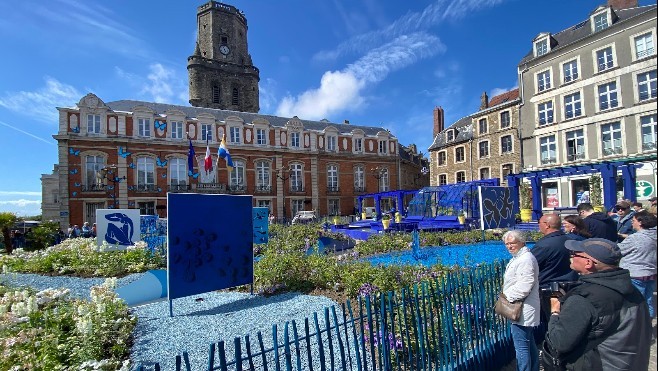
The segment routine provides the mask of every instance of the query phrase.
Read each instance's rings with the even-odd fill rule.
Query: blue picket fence
[[[283,331],[274,324],[268,347],[264,346],[264,335],[258,331],[255,343],[250,336],[236,338],[231,342],[220,341],[209,345],[207,365],[192,365],[186,352],[176,356],[176,370],[303,370],[462,370],[499,369],[514,358],[509,323],[494,313],[493,306],[502,285],[504,262],[495,262],[470,269],[447,274],[440,279],[424,282],[397,292],[389,292],[361,298],[355,302],[347,301],[338,310],[335,306],[325,309],[321,319],[317,313],[300,324],[295,322],[285,323]],[[140,366],[137,370],[160,369],[157,363],[152,366]]]

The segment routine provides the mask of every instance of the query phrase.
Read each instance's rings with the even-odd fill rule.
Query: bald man
[[[535,245],[532,251],[539,265],[539,287],[546,286],[551,282],[560,281],[576,281],[578,277],[577,273],[570,268],[570,255],[565,246],[565,241],[569,239],[561,229],[561,219],[559,215],[555,214],[544,214],[539,221],[539,228],[543,236]]]

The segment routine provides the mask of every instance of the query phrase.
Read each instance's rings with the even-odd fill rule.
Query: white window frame
[[[289,147],[294,148],[301,148],[301,132],[295,131],[289,133]]]
[[[444,185],[448,183],[448,174],[446,173],[442,173],[437,176],[437,181],[438,185]],[[442,182],[442,178],[443,176],[443,180]]]
[[[500,130],[503,130],[511,127],[512,125],[511,111],[510,110],[506,110],[499,113],[499,126]],[[503,115],[506,114],[507,114],[508,121],[506,125],[504,127],[503,125],[504,121],[503,120]]]
[[[579,90],[580,91],[573,91],[567,94],[562,97],[562,106],[563,110],[562,114],[563,120],[569,120],[576,119],[580,117],[584,116],[583,92]],[[566,102],[570,97],[574,97],[578,94],[578,100],[573,100],[570,102]],[[572,115],[570,118],[568,115],[568,108],[572,106]],[[577,110],[581,113],[576,114]]]
[[[184,139],[183,132],[183,128],[184,126],[182,121],[174,120],[176,121],[171,121],[169,122],[170,130],[170,138],[173,139]]]
[[[614,43],[600,47],[592,51],[593,65],[593,69],[595,72],[595,74],[603,73],[612,69],[616,68],[618,65],[618,60],[616,56],[616,48]],[[608,49],[610,49],[610,54],[604,54],[605,58],[605,65],[603,69],[600,68],[599,61],[599,52],[603,52]],[[612,60],[607,60],[610,58]]]
[[[388,153],[387,148],[388,142],[389,141],[385,140],[380,139],[379,141],[378,139],[378,154],[383,155],[389,154]]]
[[[380,177],[378,181],[379,192],[386,192],[390,190],[389,170],[385,167],[380,173]]]
[[[557,139],[555,134],[551,134],[537,138],[538,143],[537,147],[539,151],[539,164],[543,166],[555,164],[559,162],[558,156],[557,145]],[[542,156],[544,152],[548,153],[546,157]],[[543,138],[544,139],[548,140],[544,143],[542,143]],[[551,158],[550,154],[554,154],[553,158]],[[543,161],[545,157],[548,160]],[[544,151],[544,147],[546,147],[546,151]]]
[[[514,163],[505,163],[500,165],[500,177],[501,181],[505,182],[507,181],[506,176],[505,174],[504,176],[504,170],[507,165],[511,165],[511,169],[509,174],[513,174],[514,172],[514,167],[515,169]]]
[[[651,28],[651,29],[640,32],[630,36],[630,42],[632,50],[632,55],[633,61],[635,61],[651,57],[656,55],[656,28]],[[651,48],[645,48],[647,51],[640,56],[637,45],[638,38],[648,36],[651,40]]]
[[[298,211],[303,211],[304,209],[304,200],[302,199],[291,199],[291,208],[292,214],[293,216],[297,214]],[[285,204],[284,207],[285,209]]]
[[[576,81],[581,78],[580,70],[581,72],[580,63],[580,56],[561,63],[560,66],[561,78],[562,84],[568,84]],[[567,74],[566,66],[571,64],[575,64],[575,72],[573,68],[569,69],[570,74]],[[567,82],[567,77],[569,79]],[[573,76],[575,73],[575,77]]]
[[[143,191],[147,190],[147,188],[154,188],[156,183],[155,180],[155,158],[148,156],[139,156],[137,159],[137,163],[135,171],[135,176],[137,188],[138,190]]]
[[[97,174],[101,169],[105,167],[106,158],[98,154],[89,154],[85,156],[85,173],[84,177],[85,181],[85,186],[93,188],[93,186],[98,185],[98,179]],[[102,179],[103,183],[106,179]]]
[[[186,159],[180,158],[171,158],[168,162],[169,168],[168,172],[169,178],[169,184],[172,186],[187,185],[188,180],[187,163]]]
[[[639,123],[640,129],[638,132],[639,136],[639,148],[640,152],[650,151],[655,153],[657,146],[657,136],[656,130],[657,128],[658,116],[655,111],[653,113],[638,115],[637,122]],[[651,145],[645,145],[645,139],[650,139],[646,141],[653,144]],[[649,128],[650,133],[645,134],[645,128]],[[650,118],[646,122],[642,122],[644,118]]]
[[[255,162],[256,176],[256,187],[261,189],[261,190],[271,186],[271,162],[264,160],[258,160]]]
[[[586,146],[585,128],[579,128],[573,130],[565,131],[564,134],[565,151],[566,155],[565,156],[566,161],[571,162],[585,160],[587,155],[585,150]],[[573,148],[575,149],[574,153],[569,153],[569,144],[570,140],[575,142]]]
[[[304,182],[303,165],[299,163],[290,164],[290,171],[289,186],[291,191],[297,186],[299,190],[304,189]]]
[[[535,82],[536,86],[535,89],[536,93],[541,93],[552,89],[552,69],[551,68],[544,70],[540,71],[535,74]]]
[[[467,171],[461,170],[459,170],[454,173],[455,178],[455,183],[463,183],[467,181],[466,172]],[[463,180],[461,181],[459,180],[459,176],[460,174],[463,175]]]
[[[446,131],[446,141],[447,143],[452,142],[454,141],[456,136],[455,133],[454,129],[451,129]]]
[[[533,42],[533,53],[535,57],[539,57],[546,54],[550,51],[550,47],[549,38],[550,37],[546,36]]]
[[[623,129],[624,125],[622,120],[617,121],[613,121],[601,123],[598,128],[599,130],[599,138],[601,142],[600,151],[600,156],[603,157],[618,156],[624,154],[625,149],[623,141],[624,135]],[[606,141],[604,137],[606,134],[610,136],[610,146],[606,146]],[[619,128],[614,128],[615,123],[619,125]],[[605,130],[608,128],[609,126],[609,130]]]
[[[96,135],[100,135],[101,133],[101,115],[99,114],[87,114],[87,123],[86,128],[87,134]],[[91,128],[93,130],[90,130],[90,126]]]
[[[325,136],[326,142],[326,150],[330,152],[338,152],[338,137],[335,135],[327,135]]]
[[[478,134],[486,134],[489,132],[489,128],[488,121],[486,117],[478,119],[477,125],[478,127]]]
[[[137,118],[137,134],[139,137],[146,138],[150,138],[151,136],[151,122],[150,124],[151,119],[149,118]]]
[[[358,138],[353,138],[353,153],[363,153],[363,143],[364,139],[361,137],[356,137]]]
[[[213,128],[214,125],[209,123],[201,123],[201,139],[204,143],[205,142],[207,141],[211,143],[214,141]]]
[[[551,125],[555,123],[555,115],[554,108],[555,106],[553,100],[548,100],[546,101],[538,102],[536,107],[537,111],[537,116],[536,118],[538,127],[546,126]],[[541,118],[544,114],[546,122],[541,123]],[[550,109],[548,106],[550,103]]]
[[[492,177],[491,167],[482,167],[478,169],[478,176],[480,180],[487,179],[491,179]],[[487,170],[488,174],[488,178],[487,176],[486,178],[482,176],[482,172],[483,170]]]
[[[230,126],[228,127],[229,135],[229,143],[232,144],[242,144],[242,127],[238,126]]]
[[[601,112],[611,110],[623,106],[622,101],[622,95],[619,90],[620,84],[618,80],[610,80],[596,85],[595,90],[595,97],[597,112]],[[608,106],[605,108],[601,108],[601,97],[604,96],[605,94]],[[602,86],[606,86],[606,90],[604,93],[600,93],[600,87],[604,87]],[[613,99],[611,99],[614,94],[616,101],[616,105],[612,106]],[[614,90],[610,90],[610,85],[614,83],[615,85]]]
[[[359,165],[355,167],[354,168],[354,183],[355,191],[364,192],[365,192],[366,188],[365,183],[365,170],[363,166]]]
[[[247,184],[246,180],[246,165],[245,161],[241,160],[233,160],[233,168],[230,173],[229,178],[229,187],[242,187],[242,191],[246,191]]]
[[[604,10],[591,15],[590,19],[591,23],[592,33],[600,31],[609,28],[612,23],[611,16],[609,8],[604,9]],[[605,20],[605,25],[603,21],[603,20]]]
[[[509,134],[508,135],[504,135],[500,136],[500,143],[499,154],[501,155],[514,153],[514,139],[513,135]],[[503,148],[504,150],[503,139],[505,138],[509,138],[510,140],[510,150],[508,151],[504,151]]]
[[[335,198],[328,198],[327,201],[327,210],[329,215],[340,215],[340,204],[339,199]]]
[[[454,148],[454,163],[463,163],[466,161],[466,157],[465,146],[459,146]],[[459,149],[463,150],[463,156],[464,158],[460,161],[457,160],[457,150]]]
[[[447,152],[446,150],[442,150],[437,153],[437,166],[447,166]],[[444,160],[442,164],[441,162],[441,157],[442,153],[444,156]]]
[[[635,86],[635,96],[636,102],[642,102],[655,99],[657,98],[657,82],[658,70],[654,68],[649,70],[641,71],[635,74],[635,80],[634,78]],[[646,85],[648,97],[644,99],[641,99],[640,89],[644,86],[642,85]],[[642,82],[640,81],[640,77],[647,75],[647,80]],[[653,79],[649,76],[652,72],[654,74]]]
[[[255,133],[256,139],[255,144],[261,146],[267,145],[268,143],[268,133],[266,129],[264,128],[255,128]]]
[[[338,191],[339,183],[339,176],[338,165],[334,164],[331,164],[327,166],[327,189],[330,191],[334,191],[334,192]]]
[[[478,142],[477,150],[478,158],[480,159],[489,158],[491,154],[490,149],[490,145],[489,140],[483,140]],[[484,144],[487,146],[485,147],[487,153],[483,155],[481,149],[481,145]]]

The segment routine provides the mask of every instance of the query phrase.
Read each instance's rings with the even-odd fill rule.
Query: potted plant
[[[461,225],[465,224],[466,216],[463,210],[460,210],[458,214],[458,220]]]
[[[390,217],[391,218],[389,214],[383,214],[382,217],[382,223],[384,230],[388,229],[390,226],[391,221]]]
[[[602,199],[601,178],[599,174],[595,174],[590,176],[589,181],[589,194],[590,202],[593,207],[595,211],[600,212],[604,210]]]
[[[336,214],[333,218],[333,222],[335,226],[336,225],[340,224],[340,217],[337,215]]]
[[[520,190],[520,209],[521,221],[526,222],[531,221],[532,217],[532,189],[529,183],[521,182],[519,192]]]

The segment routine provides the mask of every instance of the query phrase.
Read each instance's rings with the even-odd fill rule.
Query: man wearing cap
[[[657,202],[657,197],[653,197],[649,199],[650,203],[649,209],[648,209],[651,214],[657,215],[658,211]]]
[[[634,232],[632,225],[632,218],[635,213],[635,211],[631,209],[631,203],[627,201],[620,201],[615,205],[617,216],[618,214],[617,229],[618,238],[617,242],[623,241],[628,235]]]
[[[572,289],[560,298],[551,298],[551,313],[545,343],[552,352],[556,352],[569,370],[647,370],[650,356],[651,324],[647,305],[639,291],[631,283],[629,271],[618,267],[621,253],[616,243],[603,238],[593,238],[581,241],[570,240],[565,243],[567,249],[571,250],[571,268],[580,274],[579,280],[581,284]]]
[[[599,238],[604,238],[614,242],[616,242],[618,238],[617,233],[616,222],[603,212],[595,212],[593,206],[589,203],[582,203],[577,206],[578,215],[584,220],[586,226],[592,237]]]

